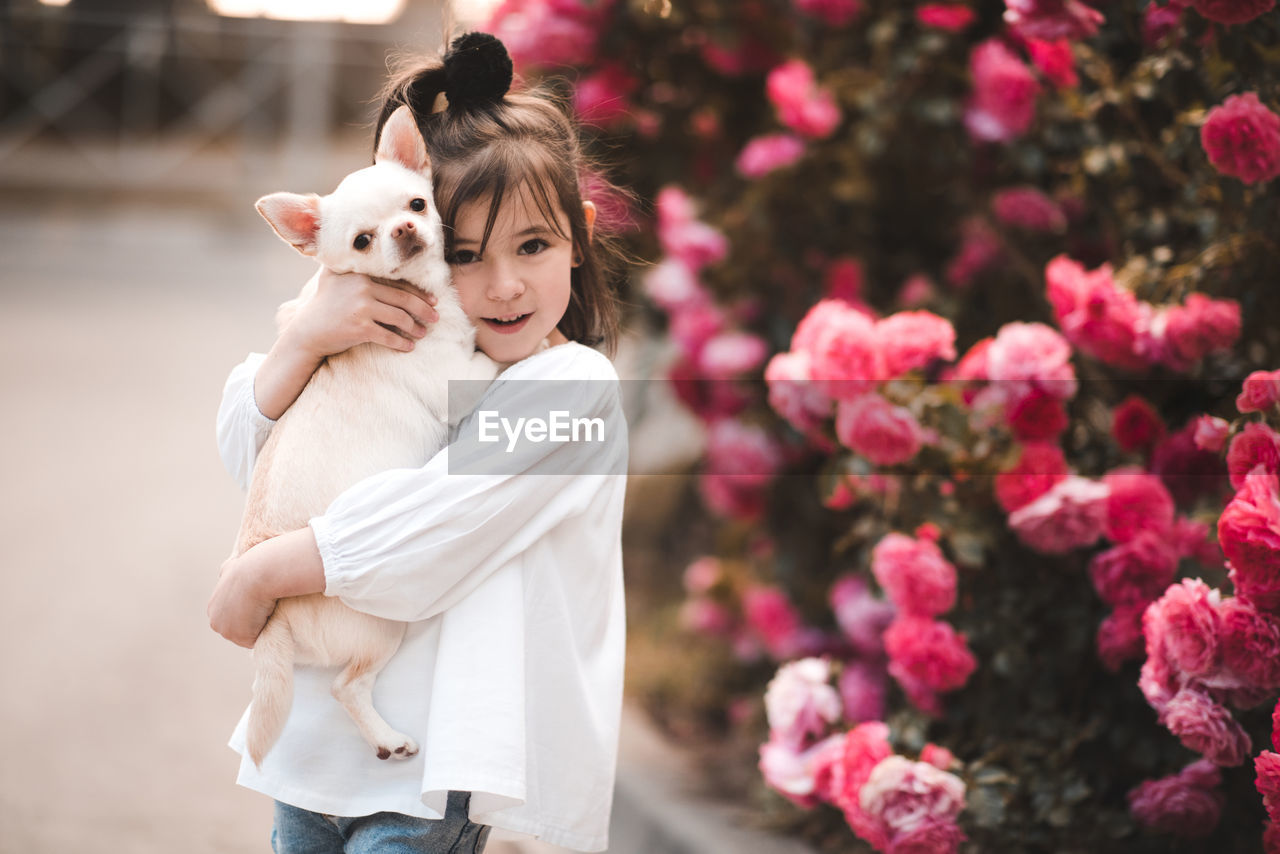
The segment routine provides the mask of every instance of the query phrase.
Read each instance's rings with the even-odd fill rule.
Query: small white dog
[[[409,109],[402,107],[385,123],[373,165],[350,174],[326,197],[276,192],[257,201],[257,209],[284,240],[331,269],[405,283],[436,296],[439,319],[409,353],[367,343],[326,359],[275,426],[257,461],[236,546],[237,555],[267,538],[304,527],[346,488],[372,474],[394,468],[420,466],[447,443],[449,379],[492,380],[499,366],[475,349],[475,331],[450,283],[440,217],[433,203],[429,158]],[[337,599],[318,594],[280,600],[254,647],[255,677],[247,738],[248,754],[259,767],[282,730],[292,704],[294,664],[342,667],[331,689],[380,758],[410,758],[419,748],[412,738],[393,729],[371,705],[373,682],[401,644],[406,625],[352,610]],[[281,307],[281,325],[314,291],[314,278],[296,300]]]

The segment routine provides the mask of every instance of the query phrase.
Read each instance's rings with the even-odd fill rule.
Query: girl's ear
[[[319,198],[316,194],[305,195],[283,192],[278,192],[262,197],[256,202],[255,207],[268,222],[280,237],[304,255],[315,255],[318,250],[318,238],[320,226],[319,211]]]
[[[592,242],[594,225],[597,217],[597,209],[593,202],[588,200],[583,202],[583,208],[587,233],[588,243]]]
[[[426,175],[430,174],[430,162],[423,139],[409,107],[401,106],[394,111],[383,126],[375,155],[375,163],[390,161],[398,163],[413,171]]]
[[[583,201],[583,209],[587,235],[587,243],[593,242],[594,225],[597,217],[597,209],[593,202],[589,201]],[[572,266],[576,267],[581,265],[583,261],[581,250],[575,246],[572,262]]]

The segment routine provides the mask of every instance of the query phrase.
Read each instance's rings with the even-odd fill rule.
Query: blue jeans
[[[430,820],[402,814],[385,812],[362,817],[335,817],[307,811],[277,801],[275,805],[275,823],[272,835],[272,850],[278,854],[480,854],[484,849],[491,828],[469,821],[468,814],[470,793],[453,791],[448,794],[446,816],[440,820]]]

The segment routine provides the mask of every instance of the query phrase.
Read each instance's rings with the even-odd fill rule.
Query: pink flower
[[[803,433],[809,433],[817,429],[830,414],[832,409],[832,402],[821,385],[811,379],[809,354],[802,352],[787,352],[774,355],[764,370],[764,378],[768,388],[768,402],[775,411]]]
[[[963,686],[976,667],[976,661],[969,649],[964,635],[956,632],[948,623],[921,617],[898,616],[884,634],[885,649],[890,659],[890,674],[900,681],[915,682],[935,692],[943,693],[955,690]]]
[[[863,301],[862,294],[865,276],[861,262],[855,257],[842,257],[833,260],[826,268],[823,275],[823,288],[824,298],[842,300],[867,314],[872,313]]]
[[[1006,0],[1005,21],[1025,37],[1045,40],[1068,39],[1076,40],[1092,36],[1105,18],[1100,12],[1076,0]]]
[[[860,792],[859,803],[864,812],[881,820],[892,838],[915,831],[930,820],[954,822],[965,805],[965,784],[957,776],[925,762],[913,761],[897,754],[882,759],[874,768]]]
[[[797,651],[802,627],[800,616],[780,589],[756,584],[743,592],[742,603],[745,620],[755,635],[762,641],[772,657],[777,660],[789,658]]]
[[[799,749],[826,735],[827,727],[840,718],[842,711],[840,696],[829,683],[831,672],[830,663],[824,659],[811,657],[784,664],[767,686],[764,697],[767,718],[771,731],[770,739]]]
[[[876,766],[884,759],[894,754],[888,741],[889,727],[881,721],[872,721],[858,725],[846,735],[843,745],[843,754],[831,767],[830,791],[832,803],[844,811],[846,820],[857,835],[879,850],[883,850],[889,843],[887,831],[882,820],[861,810],[861,791]]]
[[[1254,371],[1244,381],[1242,391],[1235,402],[1240,413],[1265,412],[1275,407],[1280,401],[1280,371]]]
[[[883,662],[873,662],[854,660],[845,663],[838,685],[844,708],[844,719],[851,724],[883,718],[885,711],[887,680],[888,676]]]
[[[915,16],[918,22],[925,26],[944,30],[950,32],[958,32],[968,27],[975,20],[976,16],[972,9],[967,5],[956,3],[935,3],[922,4],[916,8]]]
[[[1201,142],[1212,165],[1222,174],[1238,178],[1248,184],[1266,182],[1280,175],[1280,117],[1261,102],[1255,92],[1229,97],[1219,106],[1211,110],[1201,128]],[[1194,6],[1205,15],[1205,8],[1256,7],[1262,3],[1234,0],[1199,0]],[[1274,6],[1274,0],[1262,0],[1266,7],[1263,11]]]
[[[1148,364],[1139,351],[1140,334],[1149,320],[1150,308],[1138,302],[1132,293],[1117,286],[1113,279],[1110,266],[1104,265],[1087,273],[1082,266],[1063,254],[1048,262],[1045,271],[1048,298],[1053,307],[1057,322],[1069,342],[1103,362],[1132,370],[1142,369]]]
[[[992,210],[998,220],[1007,226],[1035,231],[1060,233],[1066,229],[1067,223],[1065,215],[1059,205],[1039,190],[1030,186],[1009,188],[999,191],[992,198]]]
[[[758,369],[768,355],[768,346],[762,338],[754,334],[738,331],[720,332],[708,339],[697,355],[699,367],[707,379],[724,380],[741,376]]]
[[[1272,745],[1280,752],[1280,702],[1277,702],[1272,717],[1272,723],[1273,727],[1272,736]]]
[[[494,34],[504,43],[517,69],[572,65],[588,65],[594,59],[598,38],[613,2],[580,2],[576,0],[507,0],[495,9],[483,30]]]
[[[887,377],[894,378],[914,370],[926,367],[935,360],[950,361],[956,359],[954,326],[948,320],[926,311],[903,311],[875,322],[876,341],[881,350]]]
[[[908,462],[914,457],[922,445],[933,439],[932,434],[921,427],[909,410],[892,404],[878,394],[870,393],[851,401],[841,401],[837,407],[835,427],[837,438],[847,447],[878,467]]]
[[[1120,607],[1107,616],[1100,625],[1096,637],[1099,657],[1107,669],[1113,672],[1118,671],[1124,662],[1141,656],[1144,648],[1142,620],[1147,601],[1138,605]]]
[[[1219,644],[1221,648],[1223,664],[1233,673],[1245,680],[1251,686],[1271,692],[1280,687],[1280,626],[1275,617],[1259,612],[1250,602],[1237,598],[1228,598],[1221,603]]]
[[[1231,566],[1230,576],[1238,595],[1249,600],[1262,609],[1270,611],[1280,607],[1280,490],[1276,475],[1264,472],[1260,465],[1245,480],[1244,485],[1222,513],[1218,523],[1219,542]]]
[[[760,747],[759,769],[767,785],[801,807],[809,809],[828,797],[827,788],[831,764],[838,759],[843,750],[844,734],[837,734],[804,750],[798,750],[789,744],[771,739]]]
[[[1177,555],[1167,542],[1163,534],[1152,531],[1143,531],[1133,538],[1096,555],[1090,562],[1089,571],[1096,590],[1104,601],[1114,607],[1144,605],[1158,598],[1172,583],[1177,567]]]
[[[992,39],[977,45],[970,57],[970,69],[974,82],[974,91],[966,107],[965,124],[971,136],[980,141],[1007,142],[1025,133],[1035,119],[1035,103],[1040,87],[1034,76],[1024,63],[1000,41]]]
[[[683,586],[688,594],[695,595],[706,593],[719,582],[723,575],[723,569],[719,559],[709,556],[705,556],[694,561],[687,566],[682,576]]]
[[[1050,41],[1035,39],[1028,39],[1026,45],[1032,61],[1038,70],[1058,89],[1069,89],[1078,85],[1079,79],[1075,69],[1073,53],[1070,40],[1062,39]],[[1065,228],[1065,214],[1063,214],[1063,228]]]
[[[675,314],[687,308],[704,305],[710,302],[710,298],[699,282],[695,273],[683,262],[669,256],[647,271],[643,278],[645,292],[653,302],[669,314]]]
[[[792,351],[806,353],[810,361],[810,372],[813,379],[823,381],[826,392],[839,400],[851,400],[861,396],[887,377],[882,352],[875,339],[875,322],[866,314],[839,300],[819,300],[798,324],[791,343]]]
[[[928,818],[913,830],[901,833],[894,837],[889,850],[890,854],[955,854],[966,837],[957,824],[952,820]]]
[[[713,600],[700,596],[695,596],[682,603],[679,613],[680,625],[686,630],[693,633],[710,636],[720,636],[726,634],[733,626],[733,619],[726,608]]]
[[[1221,628],[1219,609],[1220,597],[1218,591],[1211,589],[1199,579],[1183,579],[1181,583],[1171,585],[1160,599],[1148,608],[1143,622],[1149,648],[1160,654],[1180,673],[1186,676],[1207,676],[1217,669],[1221,656],[1218,642]]]
[[[1252,422],[1245,425],[1244,429],[1231,440],[1227,455],[1227,463],[1231,485],[1237,489],[1241,488],[1252,471],[1260,465],[1267,473],[1275,474],[1280,472],[1280,436],[1265,423]]]
[[[1031,384],[1062,400],[1072,398],[1076,391],[1075,373],[1070,361],[1071,345],[1058,332],[1043,324],[1015,322],[1003,325],[986,351],[986,372],[988,381],[1016,384]]]
[[[1115,542],[1126,542],[1145,530],[1164,535],[1172,529],[1175,510],[1173,498],[1157,476],[1133,467],[1124,467],[1113,471],[1104,476],[1103,481],[1110,489],[1107,505],[1106,535]]]
[[[834,26],[842,26],[848,23],[858,16],[863,10],[861,0],[793,0],[797,8],[806,13]]]
[[[832,95],[828,92],[818,87],[811,67],[802,60],[792,59],[771,70],[766,81],[766,92],[775,109],[782,124],[804,137],[818,139],[830,136],[840,121],[841,115]]]
[[[1157,4],[1156,0],[1150,0],[1145,10],[1142,28],[1144,44],[1149,48],[1157,47],[1166,38],[1180,29],[1182,24],[1183,4],[1176,2],[1171,2],[1163,6]]]
[[[920,754],[920,760],[944,771],[949,769],[956,761],[954,754],[947,748],[931,743],[926,743]]]
[[[1166,429],[1162,419],[1152,406],[1144,399],[1136,395],[1130,395],[1118,405],[1113,412],[1112,425],[1112,434],[1123,451],[1147,449],[1164,436]]]
[[[1175,370],[1187,370],[1206,355],[1230,350],[1240,335],[1241,327],[1240,305],[1233,300],[1215,300],[1198,293],[1192,293],[1183,306],[1173,306],[1163,310],[1162,316],[1153,323],[1153,327],[1164,329],[1157,351],[1160,362]]]
[[[1273,9],[1275,5],[1275,0],[1192,0],[1191,5],[1205,18],[1223,24],[1232,25],[1247,22]]]
[[[871,566],[876,579],[901,614],[922,617],[934,617],[949,611],[955,605],[957,578],[956,569],[943,555],[936,543],[926,540],[917,540],[899,533],[890,533],[880,540],[872,551]]]
[[[1203,494],[1213,495],[1226,487],[1226,467],[1219,454],[1199,449],[1194,440],[1195,422],[1188,422],[1184,427],[1173,433],[1157,444],[1151,455],[1148,467],[1151,472],[1158,475],[1179,503],[1190,503]]]
[[[1164,711],[1163,722],[1189,749],[1203,754],[1205,758],[1219,766],[1236,766],[1243,763],[1252,748],[1249,736],[1224,707],[1216,703],[1205,692],[1185,687],[1170,700]]]
[[[1054,485],[1068,477],[1069,470],[1061,448],[1055,444],[1044,442],[1032,442],[1023,446],[1017,463],[1011,468],[997,475],[995,479],[995,493],[998,501],[1007,513],[1025,506],[1051,490]]]
[[[1024,543],[1043,553],[1060,554],[1093,544],[1102,535],[1107,515],[1107,500],[1110,491],[1107,485],[1072,475],[1055,484],[1052,489],[1034,501],[1012,513],[1008,520],[1011,527]]]
[[[764,513],[764,498],[763,485],[756,478],[705,473],[699,479],[699,492],[706,507],[714,514],[721,517],[746,521],[757,521]]]
[[[792,134],[773,134],[757,137],[748,141],[736,160],[735,167],[740,174],[751,179],[758,179],[771,172],[791,165],[801,159],[805,151],[805,142]]]
[[[606,63],[597,71],[580,79],[574,89],[573,102],[578,119],[585,124],[606,128],[616,125],[630,114],[632,107],[629,98],[638,86],[638,81],[621,66],[614,63]]]
[[[1223,795],[1215,790],[1222,780],[1216,767],[1206,760],[1199,760],[1177,774],[1154,780],[1145,781],[1127,793],[1130,811],[1139,824],[1153,831],[1195,838],[1206,836],[1218,825],[1224,800]]]
[[[872,594],[866,581],[859,576],[844,576],[833,585],[829,598],[837,624],[859,654],[868,658],[880,658],[883,654],[883,633],[894,617],[895,610],[892,604]]]
[[[746,482],[764,484],[772,479],[783,463],[782,453],[772,435],[762,427],[733,419],[719,419],[708,428],[707,435],[706,468],[710,473],[740,477]]]
[[[970,217],[961,225],[961,244],[957,253],[948,263],[945,274],[947,281],[955,288],[967,288],[979,274],[997,265],[1004,259],[1005,249],[999,237],[982,217]]]
[[[1270,751],[1262,751],[1255,759],[1256,788],[1263,797],[1264,806],[1270,819],[1274,822],[1280,820],[1280,754]]]
[[[1069,420],[1063,401],[1055,394],[1040,388],[1032,388],[1024,393],[1018,392],[1012,395],[1005,412],[1009,428],[1016,439],[1026,442],[1054,440],[1066,430]]]
[[[659,192],[656,203],[658,219],[658,236],[665,254],[681,259],[691,271],[696,273],[705,267],[723,260],[728,255],[728,242],[722,233],[696,218],[692,201],[684,191],[674,186],[668,186]]]
[[[1197,448],[1207,452],[1218,453],[1225,447],[1230,428],[1229,422],[1221,418],[1208,415],[1201,415],[1194,421],[1194,442]]]

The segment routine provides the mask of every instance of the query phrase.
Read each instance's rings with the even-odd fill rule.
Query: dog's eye
[[[372,241],[372,236],[366,233],[358,234],[353,243],[353,247],[357,250],[362,251],[368,248],[368,247]]]
[[[425,210],[426,204],[425,200],[422,198],[415,198],[411,200],[410,205],[411,210],[418,212]]]

